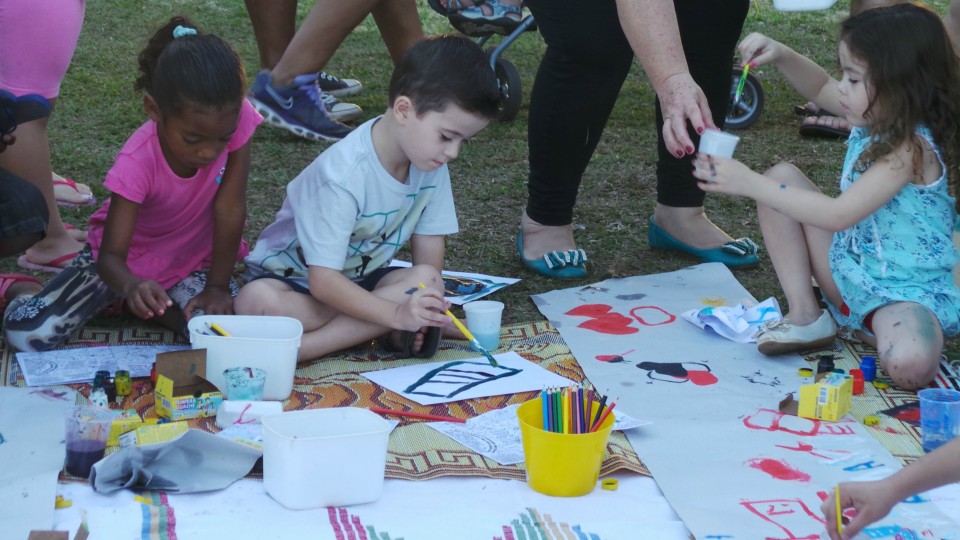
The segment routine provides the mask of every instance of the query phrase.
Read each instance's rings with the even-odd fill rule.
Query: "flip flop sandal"
[[[392,332],[387,333],[379,339],[381,346],[389,352],[399,353],[399,358],[431,358],[438,350],[441,334],[441,327],[429,327],[424,336],[424,340],[420,352],[414,352],[413,347],[417,332],[411,331],[400,331],[400,343],[396,344],[391,340]]]
[[[27,270],[42,271],[54,273],[59,273],[66,269],[74,258],[80,253],[75,251],[74,253],[63,255],[45,263],[35,263],[27,259],[25,254],[17,259],[18,266]]]
[[[0,90],[0,135],[11,133],[16,129],[17,125],[43,118],[49,115],[51,108],[49,101],[40,95],[32,94],[17,96],[5,90]]]
[[[68,200],[57,199],[58,206],[73,207],[91,206],[96,204],[96,198],[91,194],[84,194],[80,193],[77,184],[74,180],[67,178],[55,179],[53,181],[54,186],[60,185],[64,185],[69,187],[81,197],[81,202],[76,202]]]
[[[8,290],[13,284],[22,282],[35,283],[42,286],[42,282],[36,278],[25,274],[0,274],[0,312],[4,311],[7,305],[6,294]]]
[[[847,139],[850,135],[850,131],[830,126],[826,126],[817,124],[812,124],[802,123],[799,129],[800,136],[815,138],[842,139]],[[826,116],[833,116],[831,115],[823,115]]]

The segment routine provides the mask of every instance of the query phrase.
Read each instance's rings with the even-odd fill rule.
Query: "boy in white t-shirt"
[[[451,322],[443,312],[450,306],[443,296],[444,235],[459,232],[446,163],[457,156],[463,143],[483,129],[498,111],[499,89],[496,77],[479,45],[461,35],[431,37],[414,45],[395,68],[390,84],[389,107],[383,116],[368,121],[325,151],[287,186],[287,196],[274,222],[264,230],[246,260],[249,280],[234,301],[237,314],[279,315],[297,318],[305,326],[298,359],[311,359],[354,346],[390,331],[384,344],[406,356],[429,357],[437,350],[441,328]],[[390,260],[409,240],[414,266],[407,268],[388,267]]]

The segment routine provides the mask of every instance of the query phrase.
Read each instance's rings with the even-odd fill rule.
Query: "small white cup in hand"
[[[701,136],[698,151],[702,153],[720,157],[732,158],[736,147],[740,138],[729,133],[713,129],[707,129]]]

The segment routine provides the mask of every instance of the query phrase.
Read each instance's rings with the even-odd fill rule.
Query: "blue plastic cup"
[[[500,339],[502,314],[505,304],[495,301],[474,301],[463,305],[466,315],[467,327],[484,349],[490,351],[498,349]]]
[[[960,392],[954,390],[938,389],[925,389],[918,392],[920,403],[920,418],[922,438],[922,445],[925,452],[931,452],[960,434]]]

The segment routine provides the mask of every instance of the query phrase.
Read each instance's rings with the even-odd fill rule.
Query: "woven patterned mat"
[[[366,346],[352,349],[338,355],[300,364],[296,370],[293,393],[284,404],[284,411],[344,406],[400,408],[420,412],[466,418],[534,398],[537,392],[531,392],[423,406],[378,386],[362,376],[362,372],[411,365],[422,361],[396,358],[377,346]],[[522,464],[505,466],[482,456],[416,421],[403,420],[391,437],[385,475],[390,478],[423,480],[445,476],[476,476],[504,479],[526,479]],[[546,321],[511,325],[503,328],[501,344],[525,358],[571,380],[583,381],[583,373],[558,333]],[[64,344],[64,348],[113,345],[187,344],[171,332],[155,328],[130,327],[108,329],[86,328],[75,334]],[[622,470],[650,475],[622,432],[613,432],[601,470],[602,475]],[[124,409],[135,409],[143,417],[154,417],[153,389],[149,381],[134,380],[133,393],[119,406]],[[0,385],[25,386],[19,367],[12,352],[0,342]],[[463,342],[445,341],[432,361],[452,360],[477,356]],[[191,426],[213,432],[218,431],[213,418],[190,420]],[[69,385],[85,395],[91,389],[88,384]]]

